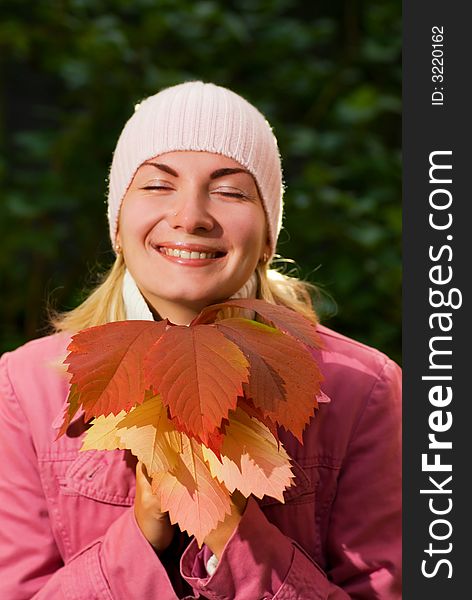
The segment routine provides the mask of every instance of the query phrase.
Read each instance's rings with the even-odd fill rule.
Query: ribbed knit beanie
[[[224,155],[238,162],[252,174],[257,184],[266,214],[269,231],[272,255],[275,248],[282,221],[282,202],[283,188],[281,162],[276,139],[267,120],[254,106],[237,94],[223,87],[199,81],[193,81],[167,88],[141,102],[123,129],[114,152],[109,178],[108,213],[111,240],[114,247],[116,237],[120,207],[124,196],[137,170],[143,162],[164,153],[181,150],[210,152]]]

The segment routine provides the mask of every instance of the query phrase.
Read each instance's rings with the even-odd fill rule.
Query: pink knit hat
[[[114,152],[109,178],[108,213],[111,241],[115,245],[119,212],[122,200],[139,166],[151,158],[167,152],[183,150],[205,151],[224,155],[237,161],[251,173],[257,183],[267,218],[272,252],[273,255],[282,220],[282,202],[283,188],[281,162],[276,139],[268,122],[258,110],[242,97],[223,87],[199,81],[192,81],[168,88],[142,101],[124,127]]]

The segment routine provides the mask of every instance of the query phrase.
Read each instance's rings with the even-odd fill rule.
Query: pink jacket
[[[0,455],[3,461],[0,477],[0,598],[7,600],[27,599],[110,600],[198,598],[251,600],[274,599],[324,600],[367,599],[392,600],[400,598],[401,526],[400,447],[400,368],[381,353],[320,326],[324,349],[317,353],[324,378],[322,389],[332,401],[322,405],[306,431],[303,446],[283,430],[280,435],[295,464],[296,484],[287,491],[285,505],[269,498],[259,502],[251,498],[238,528],[227,545],[215,573],[209,578],[204,565],[211,552],[204,546],[199,552],[196,542],[178,533],[170,549],[159,558],[141,533],[133,516],[134,460],[128,452],[78,452],[85,426],[81,418],[70,425],[67,435],[54,442],[67,394],[67,382],[56,366],[66,355],[67,336],[57,335],[39,339],[3,356],[0,362]]]

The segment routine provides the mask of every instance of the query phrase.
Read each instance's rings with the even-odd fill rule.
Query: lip
[[[157,251],[160,247],[171,248],[175,248],[181,250],[186,250],[190,252],[194,251],[194,252],[217,253],[222,253],[226,254],[226,251],[220,247],[211,246],[202,244],[191,243],[181,242],[160,242],[158,243],[152,243],[152,245]]]
[[[202,267],[219,262],[226,257],[226,252],[218,248],[200,244],[180,242],[164,242],[160,243],[152,243],[151,245],[158,255],[164,259],[175,264],[197,268]],[[189,259],[180,257],[170,256],[164,253],[160,252],[159,248],[163,247],[168,248],[174,248],[191,252],[221,253],[221,255],[214,258],[200,259]]]

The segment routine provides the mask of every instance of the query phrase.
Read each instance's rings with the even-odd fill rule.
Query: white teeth
[[[207,253],[194,251],[190,252],[189,251],[169,248],[162,247],[161,250],[165,255],[171,256],[178,257],[186,259],[200,259],[215,258],[217,253]]]

